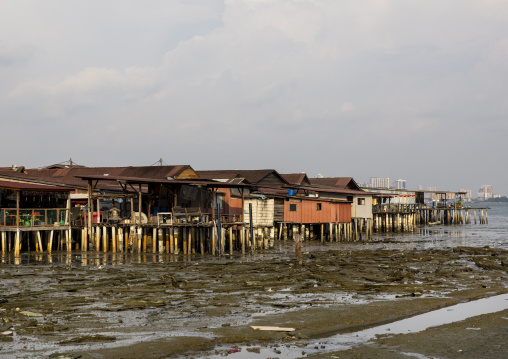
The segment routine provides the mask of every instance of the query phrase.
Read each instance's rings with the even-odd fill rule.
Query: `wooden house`
[[[22,246],[27,249],[34,249],[41,252],[45,247],[50,252],[53,248],[53,240],[55,232],[58,237],[58,249],[64,249],[61,240],[65,236],[66,249],[71,250],[70,223],[70,188],[10,180],[0,179],[0,228],[2,253],[13,250],[16,256],[20,253]]]

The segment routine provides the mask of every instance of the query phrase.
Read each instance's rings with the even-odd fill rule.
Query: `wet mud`
[[[265,252],[243,257],[222,257],[194,256],[183,259],[179,256],[148,254],[87,254],[23,255],[17,263],[10,257],[2,257],[0,272],[0,358],[30,357],[133,358],[205,357],[213,355],[235,355],[240,345],[250,345],[253,352],[258,347],[274,347],[274,359],[278,345],[304,345],[307,340],[355,331],[462,302],[507,292],[508,264],[508,251],[500,249],[465,247],[435,249],[394,249],[366,248],[359,244],[345,250],[337,248],[310,252],[304,247],[301,266],[291,252]],[[403,345],[392,338],[380,340],[378,347],[393,355],[392,348]],[[295,328],[293,332],[255,331],[250,326],[274,326]],[[341,357],[362,357],[360,352],[341,352]],[[323,349],[322,357],[339,357]],[[364,345],[364,351],[377,350]]]

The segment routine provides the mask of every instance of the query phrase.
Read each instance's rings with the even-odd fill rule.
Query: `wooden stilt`
[[[157,228],[154,227],[152,230],[152,241],[151,245],[152,249],[152,253],[156,253],[157,249]]]
[[[166,252],[167,254],[172,253],[170,237],[170,228],[168,228],[164,230],[165,242],[165,246]]]
[[[72,251],[72,247],[71,238],[70,230],[65,230],[65,236],[66,246],[66,250],[67,252],[71,252]]]
[[[103,251],[106,252],[107,252],[108,248],[108,233],[107,228],[105,225],[102,229],[102,243]]]
[[[175,248],[174,231],[174,227],[170,227],[169,229],[170,245],[170,252],[171,254],[175,253]]]
[[[158,231],[158,251],[159,253],[163,253],[164,251],[164,233],[163,229],[159,228]]]
[[[200,247],[200,251],[203,256],[205,253],[205,245],[204,240],[205,234],[205,230],[204,228],[200,228],[199,233],[200,231],[199,239]]]
[[[230,226],[228,230],[229,238],[229,251],[230,255],[233,255],[233,228],[231,227]]]
[[[16,232],[15,238],[14,253],[15,256],[19,256],[21,247],[21,233],[19,229]]]
[[[111,249],[113,253],[116,253],[117,249],[118,239],[117,235],[116,226],[112,225],[114,226],[111,229],[112,234],[111,235],[112,239],[111,240]]]
[[[119,227],[118,230],[118,251],[123,252],[124,252],[124,229],[123,227]]]
[[[187,253],[188,248],[187,243],[188,239],[187,234],[187,228],[185,227],[182,228],[183,242],[183,254],[187,254],[188,252]]]
[[[242,254],[245,254],[245,227],[244,229],[243,225],[240,231],[241,240],[241,244]]]
[[[51,230],[49,236],[48,244],[47,249],[47,250],[50,254],[52,250],[53,242],[54,230]]]
[[[1,239],[2,249],[2,253],[6,253],[6,232],[1,232]]]

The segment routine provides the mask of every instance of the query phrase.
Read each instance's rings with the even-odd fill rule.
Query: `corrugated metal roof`
[[[13,181],[4,180],[0,180],[0,188],[10,189],[15,190],[21,190],[40,191],[63,192],[68,192],[72,190],[71,188],[67,188],[63,187],[46,185],[30,183]]]
[[[239,178],[244,178],[248,182],[252,184],[256,184],[271,174],[274,174],[282,180],[282,182],[287,182],[276,170],[272,169],[261,169],[259,170],[222,170],[200,171],[196,171],[197,175],[203,178],[216,179],[230,179],[238,177]]]
[[[304,185],[309,185],[311,184],[306,174],[304,173],[297,173],[293,174],[280,174],[289,184]]]
[[[143,178],[137,177],[115,176],[111,176],[79,176],[85,181],[91,180],[94,181],[98,181],[119,183],[142,184],[178,184],[195,185],[212,188],[233,188],[250,187],[246,184],[239,184],[223,182],[219,182],[211,180],[203,179],[190,179],[172,180],[156,178]]]
[[[9,168],[0,168],[0,177],[14,178],[26,181],[39,182],[50,184],[62,184],[62,185],[85,189],[87,188],[87,182],[78,177],[87,176],[103,176],[106,174],[112,176],[139,177],[162,179],[173,178],[188,169],[193,169],[188,165],[178,165],[176,166],[151,166],[129,167],[75,167],[51,169],[29,169],[24,173],[16,172]],[[105,182],[96,187],[99,189],[108,189],[112,190],[121,188],[115,183]]]
[[[333,188],[319,187],[311,186],[307,187],[305,186],[301,186],[294,189],[300,189],[312,191],[316,192],[337,193],[346,194],[359,195],[372,196],[372,193],[370,193],[360,190],[354,190],[337,188]]]
[[[360,187],[356,183],[352,177],[327,177],[323,178],[309,178],[311,184],[316,185],[334,187],[345,189],[349,188],[350,189],[360,190]]]

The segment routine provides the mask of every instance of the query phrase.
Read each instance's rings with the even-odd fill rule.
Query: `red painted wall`
[[[298,202],[292,201],[284,201],[284,222],[305,223],[336,223],[334,222],[344,223],[351,222],[351,203],[339,203],[312,201],[302,199]],[[290,204],[296,204],[296,211],[290,211]],[[320,209],[317,208],[320,204]]]

